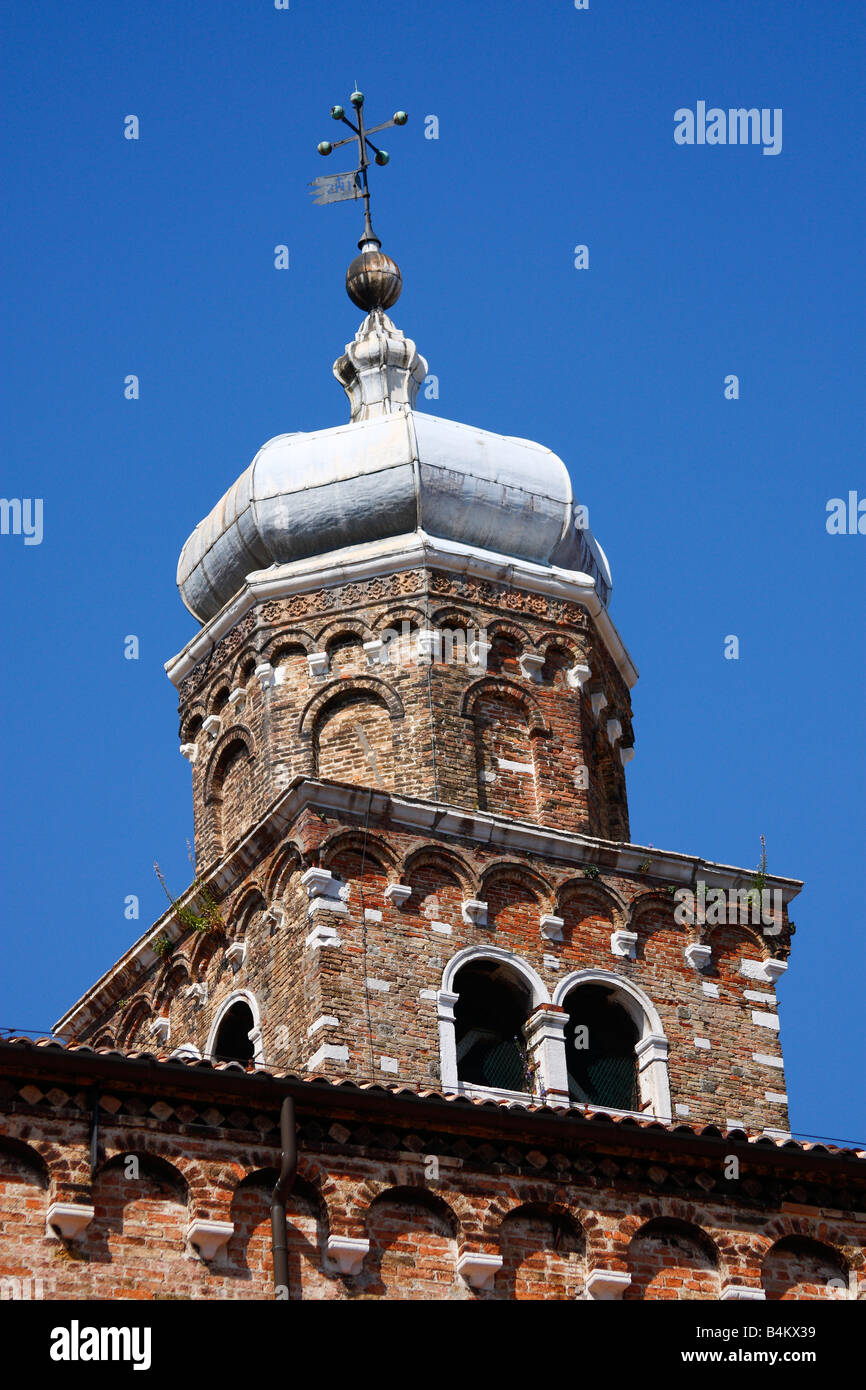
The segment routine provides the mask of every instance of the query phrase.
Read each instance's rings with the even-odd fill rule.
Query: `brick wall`
[[[746,1152],[739,1181],[724,1179],[724,1145],[710,1141],[703,1155],[678,1146],[674,1134],[638,1147],[627,1133],[601,1137],[580,1121],[558,1120],[555,1135],[527,1124],[501,1132],[496,1114],[474,1115],[460,1102],[451,1122],[417,1102],[406,1120],[382,1104],[357,1116],[346,1088],[299,1086],[299,1176],[287,1208],[290,1298],[515,1299],[582,1299],[598,1271],[629,1275],[624,1300],[717,1298],[730,1284],[764,1291],[768,1299],[838,1299],[866,1293],[863,1246],[866,1223],[863,1176],[824,1155],[822,1172],[782,1162],[764,1147]],[[277,1109],[259,1079],[225,1073],[232,1090],[197,1093],[197,1075],[170,1068],[158,1088],[137,1081],[134,1061],[127,1080],[101,1080],[97,1168],[90,1172],[89,1123],[98,1059],[90,1059],[87,1075],[51,1074],[57,1060],[45,1052],[23,1058],[7,1047],[0,1068],[0,1297],[88,1298],[272,1298],[269,1204],[278,1153]],[[76,1239],[48,1239],[45,1214],[54,1200],[93,1206],[93,1218]],[[230,1223],[233,1231],[217,1255],[205,1261],[186,1241],[189,1223],[199,1218]],[[370,1243],[354,1271],[341,1270],[328,1244],[334,1237]],[[498,1263],[487,1288],[472,1282],[471,1260],[482,1253]]]

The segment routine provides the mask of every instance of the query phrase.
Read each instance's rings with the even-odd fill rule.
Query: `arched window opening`
[[[250,1006],[243,1001],[237,1001],[226,1013],[220,1024],[214,1045],[214,1056],[216,1060],[247,1063],[253,1060],[255,1055],[255,1047],[251,1035],[255,1030],[256,1025]]]
[[[469,963],[458,972],[453,987],[458,996],[455,1011],[455,1023],[458,1078],[459,1082],[525,1093],[533,1088],[523,1028],[532,1007],[529,988],[512,970],[497,961],[481,959]]]
[[[212,707],[212,713],[217,714],[221,713],[227,706],[230,692],[226,686],[219,689],[214,697]]]
[[[638,1031],[629,1013],[617,999],[615,989],[600,984],[588,984],[577,988],[569,996],[566,1004],[569,1020],[566,1029],[566,1064],[570,1097],[573,1101],[626,1111],[638,1111],[640,1106],[636,1049]]]

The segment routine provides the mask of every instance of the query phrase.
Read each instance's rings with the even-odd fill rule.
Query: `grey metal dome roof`
[[[543,564],[568,564],[579,557],[572,521],[573,503],[571,483],[564,462],[539,443],[500,435],[415,411],[412,406],[428,365],[380,309],[371,313],[333,370],[350,397],[351,423],[310,433],[281,434],[265,444],[242,475],[186,541],[178,565],[178,584],[184,603],[201,622],[211,619],[238,591],[251,571],[419,530],[433,536]]]

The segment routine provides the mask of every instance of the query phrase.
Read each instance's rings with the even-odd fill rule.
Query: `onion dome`
[[[426,362],[377,302],[332,370],[349,398],[350,420],[344,425],[303,433],[282,434],[268,441],[182,548],[177,582],[185,605],[204,624],[236,595],[251,572],[405,535],[408,543],[421,534],[506,557],[593,573],[601,597],[606,601],[610,580],[605,559],[589,533],[575,527],[572,485],[564,462],[541,444],[492,432],[416,411],[417,393],[427,374]],[[400,274],[393,262],[368,248],[358,260],[367,262],[351,280],[359,300],[388,299]]]

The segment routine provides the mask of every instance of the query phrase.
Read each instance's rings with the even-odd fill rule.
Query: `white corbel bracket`
[[[484,1252],[464,1252],[457,1261],[457,1273],[472,1287],[478,1289],[492,1289],[496,1273],[501,1269],[503,1263],[503,1256]]]
[[[543,937],[550,941],[561,942],[563,938],[564,918],[550,914],[542,914],[540,921],[540,932]]]
[[[765,961],[763,965],[763,975],[766,981],[772,984],[776,983],[786,971],[788,967],[786,961],[770,958]]]
[[[524,652],[519,659],[519,664],[522,675],[526,678],[536,682],[540,680],[541,672],[545,664],[546,659],[545,654]]]
[[[637,933],[622,929],[617,929],[611,933],[610,941],[611,951],[614,956],[634,959],[636,955]]]
[[[719,1294],[720,1301],[765,1301],[767,1295],[763,1289],[745,1285],[729,1284]]]
[[[382,639],[378,638],[371,641],[363,643],[363,650],[366,654],[368,665],[373,666],[387,664],[389,655],[388,648],[385,642]]]
[[[491,642],[485,639],[478,639],[469,644],[467,650],[468,665],[482,669],[487,669],[489,653],[492,645]]]
[[[310,899],[326,894],[336,896],[337,888],[337,882],[333,874],[329,871],[320,867],[312,866],[305,871],[301,878],[301,884],[306,890]]]
[[[370,1241],[366,1239],[332,1235],[328,1238],[326,1250],[328,1255],[344,1276],[353,1276],[359,1274],[370,1248]]]
[[[80,1234],[93,1219],[96,1210],[92,1206],[61,1202],[54,1202],[48,1207],[46,1225],[46,1237],[50,1239],[60,1239],[71,1240]]]
[[[595,691],[590,698],[592,711],[594,718],[598,718],[602,710],[608,703],[606,694],[602,691]]]
[[[389,884],[384,891],[384,900],[391,903],[396,907],[400,907],[411,897],[413,889],[410,885],[395,882]]]
[[[630,762],[635,756],[635,750],[633,746],[629,747],[623,747],[621,746],[619,750],[619,755],[621,763],[624,766]]]
[[[311,867],[302,875],[301,882],[306,889],[310,900],[307,910],[307,916],[311,918],[322,913],[330,913],[344,916],[348,915],[348,907],[346,901],[350,891],[349,886],[329,871],[318,867]]]
[[[255,667],[255,676],[259,681],[261,688],[263,692],[273,687],[275,683],[275,672],[271,662],[264,662]]]
[[[581,690],[591,676],[591,668],[585,664],[577,664],[566,672],[566,680],[569,687],[573,689]]]
[[[234,1232],[234,1222],[199,1219],[191,1220],[187,1230],[187,1241],[196,1248],[203,1259],[210,1261],[228,1241]]]
[[[232,968],[236,973],[245,962],[247,955],[247,940],[233,941],[225,953],[225,960]]]
[[[198,754],[198,749],[196,743],[190,742],[180,745],[180,753],[191,765],[196,762]]]
[[[171,1036],[170,1019],[166,1016],[160,1016],[153,1020],[149,1029],[149,1033],[159,1042],[167,1042]]]
[[[615,1270],[595,1269],[586,1278],[586,1291],[591,1299],[597,1301],[608,1301],[621,1299],[624,1292],[630,1286],[632,1277],[629,1272]]]
[[[488,903],[483,901],[471,899],[462,902],[462,920],[466,923],[482,926],[488,926]]]
[[[205,985],[200,982],[189,984],[184,992],[184,997],[197,999],[201,1004],[207,1000],[207,990]]]
[[[212,740],[217,738],[222,728],[222,720],[220,716],[216,715],[209,715],[203,722],[202,729]]]
[[[265,914],[263,919],[264,923],[272,925],[278,930],[282,929],[285,924],[285,906],[278,904],[273,904]]]
[[[330,658],[328,653],[324,651],[310,652],[306,658],[310,678],[321,678],[328,674]]]
[[[712,955],[712,950],[710,946],[702,943],[692,943],[684,949],[684,957],[691,968],[699,972],[705,969],[710,963]]]
[[[228,703],[234,708],[238,708],[246,701],[247,692],[245,687],[237,687],[230,692],[228,699]]]
[[[607,719],[606,726],[606,732],[609,743],[612,747],[622,737],[622,728],[621,721],[615,718]]]

